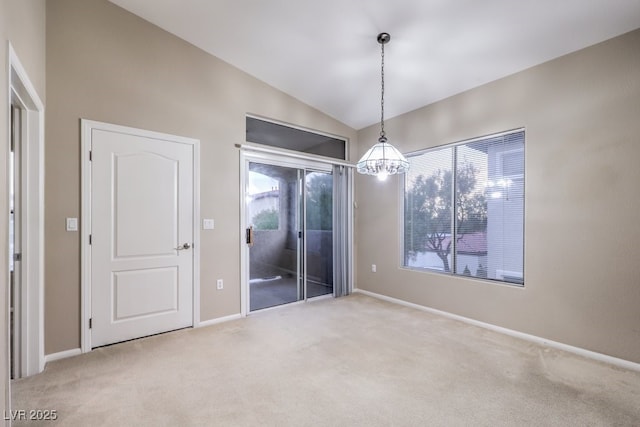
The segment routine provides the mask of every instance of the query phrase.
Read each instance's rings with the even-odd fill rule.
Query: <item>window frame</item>
[[[406,176],[398,180],[399,190],[398,194],[399,218],[399,245],[400,249],[399,258],[400,268],[411,271],[436,274],[467,279],[477,280],[494,284],[518,288],[525,288],[526,266],[525,255],[526,221],[526,158],[527,134],[525,126],[504,131],[438,145],[409,152],[404,155],[410,160],[410,158],[445,149],[452,149],[452,207],[451,224],[452,236],[457,236],[457,207],[455,203],[456,175],[455,171],[458,164],[458,152],[457,147],[480,141],[501,137],[522,132],[522,148],[509,150],[499,154],[501,159],[507,153],[522,151],[523,157],[523,173],[517,177],[522,180],[523,189],[522,214],[522,282],[516,282],[495,278],[489,278],[465,275],[461,273],[456,273],[456,253],[457,239],[452,237],[452,246],[450,254],[451,264],[449,272],[433,268],[410,266],[405,264],[406,257],[405,238],[405,214],[406,192]],[[502,269],[498,271],[508,272]]]

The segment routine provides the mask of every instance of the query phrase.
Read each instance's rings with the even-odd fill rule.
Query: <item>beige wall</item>
[[[10,41],[20,60],[29,75],[29,78],[40,98],[45,104],[45,77],[46,73],[45,64],[45,15],[46,11],[45,0],[2,0],[6,5],[6,11],[4,15],[6,20],[6,26]]]
[[[397,180],[381,184],[370,178],[360,177],[357,182],[358,286],[363,289],[624,359],[640,363],[640,190],[640,168],[637,163],[640,156],[640,30],[633,32],[389,120],[386,127],[391,142],[407,152],[520,127],[526,127],[525,272],[525,289],[469,279],[400,269],[399,234],[399,188]],[[362,152],[375,140],[379,128],[371,127],[357,132]],[[371,273],[371,263],[377,263],[378,273]]]
[[[45,0],[0,0],[0,101],[0,129],[2,133],[0,137],[0,162],[3,166],[2,170],[6,171],[10,123],[6,100],[8,99],[7,86],[8,55],[7,48],[7,40],[11,43],[15,51],[42,101],[45,102]],[[0,340],[0,380],[5,386],[0,388],[0,403],[3,413],[6,409],[8,377],[7,342],[7,307],[8,287],[5,285],[0,295],[0,330],[4,331]],[[7,188],[6,173],[0,173],[0,221],[3,225],[0,229],[0,259],[6,260],[8,255],[7,236],[8,221]],[[8,275],[6,262],[0,262],[0,275],[6,284]]]
[[[79,119],[84,118],[201,139],[201,218],[215,218],[216,230],[201,233],[201,319],[205,320],[240,313],[239,178],[239,151],[233,145],[245,141],[245,113],[251,113],[355,139],[353,130],[104,0],[57,0],[47,2],[47,101],[46,146],[46,244],[45,313],[46,329],[45,352],[49,354],[80,347],[80,234],[64,232],[64,218],[80,216],[80,158]],[[215,284],[217,278],[225,279],[225,289],[217,292]]]

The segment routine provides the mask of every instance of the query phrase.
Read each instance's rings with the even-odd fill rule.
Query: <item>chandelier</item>
[[[384,128],[384,45],[390,41],[390,35],[387,33],[381,33],[377,36],[377,40],[381,47],[381,121],[380,123],[381,129],[377,143],[370,148],[362,157],[357,164],[357,170],[359,173],[377,176],[379,180],[384,181],[389,175],[405,173],[409,170],[409,163],[405,157],[392,145],[388,143]]]

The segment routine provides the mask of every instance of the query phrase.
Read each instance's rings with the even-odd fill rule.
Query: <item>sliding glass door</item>
[[[249,277],[250,311],[298,301],[304,298],[301,261],[302,243],[300,234],[302,222],[300,211],[302,205],[301,192],[301,170],[294,168],[254,162],[249,162],[246,208],[247,221],[249,228],[247,238],[249,246]]]
[[[331,170],[315,170],[293,167],[275,162],[247,161],[245,214],[247,226],[246,235],[248,247],[248,268],[249,312],[333,293],[334,270],[333,265],[333,177]]]
[[[331,172],[305,171],[304,178],[305,183],[304,187],[305,191],[304,206],[305,213],[304,230],[304,269],[306,273],[305,280],[307,295],[311,297],[329,294],[333,294],[333,278],[334,274],[333,263],[333,176]]]

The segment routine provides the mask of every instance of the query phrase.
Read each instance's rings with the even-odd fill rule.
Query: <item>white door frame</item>
[[[129,127],[83,119],[81,119],[81,197],[82,203],[81,224],[81,353],[91,352],[91,335],[89,325],[91,317],[91,247],[89,240],[91,233],[91,143],[92,129],[123,133],[183,144],[193,145],[193,279],[193,328],[198,327],[200,322],[200,218],[199,210],[200,202],[200,141],[195,139]]]
[[[12,103],[22,109],[21,155],[22,204],[21,225],[22,245],[21,276],[20,317],[14,320],[20,322],[20,353],[21,377],[33,375],[42,372],[45,364],[44,351],[44,106],[10,42],[8,48],[8,59],[9,67],[7,104],[9,113]],[[11,138],[9,129],[7,129],[7,142]],[[6,283],[10,282],[7,273]]]

